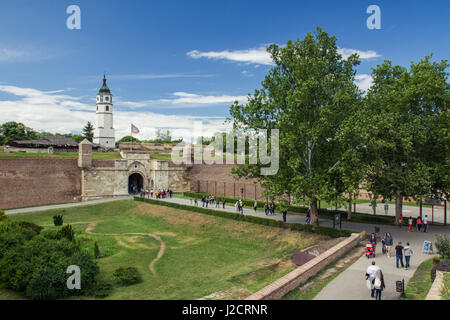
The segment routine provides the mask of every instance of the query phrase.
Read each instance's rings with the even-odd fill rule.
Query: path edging
[[[425,300],[441,300],[441,292],[443,284],[444,271],[436,270],[436,276],[430,289],[427,295]]]

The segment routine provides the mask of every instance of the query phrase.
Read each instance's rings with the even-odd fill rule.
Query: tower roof
[[[104,74],[103,80],[103,84],[99,91],[99,93],[105,93],[109,94],[111,93],[109,88],[108,87],[106,83],[106,77]]]

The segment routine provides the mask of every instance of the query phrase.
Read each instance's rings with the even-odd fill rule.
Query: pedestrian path
[[[85,201],[60,204],[47,205],[31,207],[22,208],[6,210],[5,211],[6,214],[13,214],[30,212],[43,211],[55,209],[67,208],[95,204],[127,199],[132,199],[132,196],[119,196],[121,197],[116,197]]]

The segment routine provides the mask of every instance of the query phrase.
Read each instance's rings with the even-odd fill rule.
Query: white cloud
[[[265,65],[274,65],[270,55],[266,50],[266,47],[262,46],[262,47],[250,49],[242,50],[231,51],[227,50],[221,51],[217,51],[201,52],[197,50],[194,50],[187,52],[187,55],[192,58],[197,59],[203,58],[219,60],[226,60],[248,64]],[[351,54],[356,53],[359,55],[361,60],[377,58],[382,56],[381,55],[372,50],[365,51],[353,49],[345,48],[338,48],[338,52],[342,55],[344,59],[348,58]]]
[[[82,102],[76,97],[58,94],[62,90],[52,91],[42,91],[35,89],[1,85],[0,92],[14,95],[17,99],[0,99],[0,123],[11,121],[21,122],[36,130],[57,133],[80,132],[87,121],[96,122],[95,105]],[[223,124],[224,117],[213,117],[181,115],[165,115],[147,111],[139,112],[114,110],[114,124],[117,139],[130,134],[130,124],[132,123],[138,127],[141,133],[135,136],[140,139],[149,139],[155,136],[156,128],[170,129],[173,137],[190,137],[193,131],[194,123],[203,122],[203,135],[212,136],[214,132],[226,130],[227,126]],[[197,95],[182,93],[177,94],[180,98],[196,98]]]
[[[366,92],[371,86],[373,82],[373,78],[370,75],[366,74],[355,75],[355,82],[358,87],[362,90]]]
[[[204,58],[220,60],[220,59],[251,64],[274,65],[270,55],[266,50],[266,47],[260,47],[251,49],[231,51],[227,50],[216,52],[218,51],[201,52],[197,50],[193,50],[187,53],[188,56],[195,59]]]
[[[372,59],[376,58],[381,57],[381,55],[372,50],[364,51],[354,49],[344,48],[338,48],[338,53],[341,54],[344,59],[346,59],[351,55],[355,53],[359,55],[360,59],[364,60],[367,59]]]
[[[0,47],[0,61],[9,61],[22,58],[26,56],[26,53],[22,51],[15,50],[6,48],[4,47]]]
[[[231,104],[238,100],[241,103],[247,102],[247,96],[214,95],[202,95],[184,92],[172,92],[172,98],[166,99],[153,100],[135,101],[116,101],[118,106],[126,106],[132,108],[153,107],[159,107],[163,104],[165,109],[170,108],[182,108],[203,107],[208,107],[212,105],[221,104]]]

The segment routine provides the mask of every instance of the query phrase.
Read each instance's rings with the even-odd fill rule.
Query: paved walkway
[[[444,206],[434,206],[434,208],[422,206],[422,216],[428,215],[430,223],[433,219],[434,222],[443,223],[444,221]],[[412,216],[414,219],[420,215],[420,206],[412,206],[404,205],[402,211],[405,218]],[[356,205],[356,212],[365,213],[373,215],[373,210],[369,203],[360,203]],[[385,215],[384,207],[384,203],[381,202],[377,203],[376,212],[377,215]],[[395,204],[389,204],[388,216],[395,216]],[[447,215],[447,224],[450,224],[450,210],[448,210]],[[348,207],[341,207],[340,210],[346,211]]]
[[[60,204],[47,205],[41,206],[31,207],[15,209],[5,210],[5,214],[13,214],[30,212],[43,211],[54,209],[67,208],[79,206],[83,206],[92,204],[96,204],[108,202],[115,201],[119,200],[132,199],[132,196],[124,196],[122,197],[118,197],[101,199],[70,203]]]
[[[390,258],[381,254],[381,243],[376,248],[376,256],[375,261],[382,269],[385,279],[386,288],[383,292],[383,299],[398,299],[399,293],[395,293],[395,281],[404,279],[406,284],[421,262],[430,258],[430,255],[422,253],[423,240],[434,241],[436,234],[446,234],[449,238],[450,234],[450,227],[438,226],[429,226],[427,233],[415,231],[408,233],[405,227],[378,225],[381,234],[388,232],[392,234],[395,245],[399,240],[404,244],[408,241],[411,245],[413,251],[413,255],[411,259],[411,268],[407,270],[395,268],[395,254]],[[364,274],[372,260],[363,256],[327,285],[314,299],[345,300],[352,300],[371,299],[369,290],[366,287]],[[130,196],[126,197],[104,199],[81,202],[8,210],[5,212],[9,214],[38,211],[95,204],[133,198]],[[376,225],[342,221],[342,228],[351,230],[356,232],[360,232],[364,230],[369,233],[373,232]],[[266,217],[264,211],[260,210],[255,211],[250,208],[244,208],[244,214],[249,215],[278,220],[282,220],[282,216],[280,213]],[[172,202],[187,205],[195,205],[189,199],[181,198],[166,198],[158,201]],[[297,215],[287,215],[287,222],[300,223],[305,223],[306,217]],[[231,212],[236,212],[234,206],[226,205],[226,209],[219,208],[215,208],[215,204],[207,206],[209,209],[224,210]],[[319,219],[319,224],[323,226],[332,226],[332,220],[326,219]],[[199,200],[199,205],[201,208],[201,203]]]

